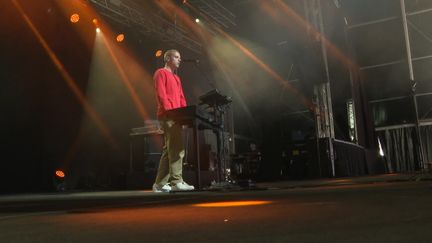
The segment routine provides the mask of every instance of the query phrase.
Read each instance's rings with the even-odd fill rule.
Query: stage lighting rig
[[[62,192],[66,191],[66,184],[65,180],[66,176],[65,172],[61,169],[57,169],[54,173],[53,178],[53,183],[56,190],[57,191]]]

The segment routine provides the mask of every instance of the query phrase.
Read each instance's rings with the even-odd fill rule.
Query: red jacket
[[[161,117],[165,111],[186,106],[186,102],[182,88],[180,77],[173,73],[172,73],[164,68],[159,68],[155,73],[153,78],[155,82],[155,86],[158,106],[157,116]]]

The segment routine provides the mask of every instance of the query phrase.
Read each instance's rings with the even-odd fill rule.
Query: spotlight
[[[98,20],[95,18],[92,20],[93,24],[97,25],[98,24]]]
[[[197,23],[201,22],[200,21],[199,18],[196,18],[195,21]]]
[[[96,27],[96,32],[99,33],[101,32],[99,31],[101,31],[99,27],[97,29]]]
[[[59,178],[64,178],[65,177],[65,173],[61,170],[56,170],[55,175]]]
[[[79,14],[75,14],[77,13],[73,14],[72,14],[70,18],[70,21],[73,23],[77,23],[80,19],[80,18]]]
[[[59,191],[63,192],[66,191],[65,174],[65,172],[63,170],[59,169],[57,169],[54,174],[53,179],[53,183],[56,190]]]
[[[124,34],[119,34],[119,36],[118,34],[116,38],[117,42],[123,42],[123,41],[125,38]]]
[[[157,50],[155,54],[156,57],[161,57],[162,55],[162,50]]]

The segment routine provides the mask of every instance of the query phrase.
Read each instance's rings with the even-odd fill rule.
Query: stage
[[[382,0],[276,0],[272,1],[172,0],[1,0],[0,5],[1,53],[0,57],[2,160],[0,174],[0,242],[332,242],[431,242],[432,209],[432,39],[432,0]],[[190,192],[160,194],[151,192],[152,185],[163,186],[170,181],[175,189],[190,189],[182,181],[201,189]],[[223,183],[234,180],[239,184],[230,187]]]
[[[6,242],[201,242],[427,242],[432,235],[429,230],[432,223],[432,200],[430,175],[399,175],[382,176],[296,182],[279,182],[259,184],[260,190],[200,192],[157,194],[147,191],[79,192],[56,194],[32,194],[4,196],[0,198],[0,241]]]

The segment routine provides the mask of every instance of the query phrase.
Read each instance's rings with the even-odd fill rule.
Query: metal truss
[[[327,145],[328,155],[331,165],[331,173],[333,177],[336,176],[334,146],[333,142],[335,138],[334,125],[333,110],[332,95],[331,97],[330,74],[329,69],[327,48],[323,40],[325,33],[322,11],[321,2],[320,0],[308,0],[303,2],[306,19],[313,27],[321,33],[319,40],[319,43],[321,47],[321,55],[325,70],[325,83],[314,85],[314,97],[315,111],[314,111],[316,127],[316,134],[317,138],[326,138],[328,141]],[[312,27],[308,27],[306,31],[311,34]],[[318,156],[319,165],[321,160]]]
[[[235,20],[236,16],[230,11],[227,9],[220,3],[216,0],[189,0],[189,3],[194,6],[201,12],[203,13],[210,18],[215,22],[220,25],[226,28],[228,28],[236,26]]]
[[[425,33],[421,30],[407,18],[411,16],[432,12],[432,8],[425,9],[411,12],[406,12],[405,10],[404,1],[401,1],[401,8],[402,16],[396,16],[374,20],[356,24],[350,25],[346,28],[350,31],[352,31],[357,28],[373,25],[390,21],[401,20],[403,24],[404,29],[404,33],[407,51],[408,61],[408,65],[412,65],[412,62],[417,61],[428,59],[432,59],[432,55],[429,55],[417,57],[411,57],[410,45],[409,40],[409,34],[408,25],[414,30],[427,40],[432,43],[432,37]],[[406,63],[407,60],[395,60],[395,61],[365,66],[360,67],[360,70],[365,70],[378,68],[402,63]],[[414,78],[414,74],[410,66],[410,79],[413,80]]]
[[[415,123],[414,125],[418,140],[417,144],[415,144],[419,146],[419,160],[421,168],[425,169],[431,166],[431,164],[426,164],[424,155],[425,155],[423,146],[422,142],[422,134],[420,133],[420,129],[421,121],[418,115],[418,107],[417,100],[416,87],[417,83],[415,79],[415,75],[413,65],[413,61],[423,60],[432,58],[432,55],[430,55],[419,57],[412,57],[411,44],[410,39],[409,26],[411,26],[413,30],[417,31],[421,36],[430,42],[432,42],[432,38],[427,34],[422,31],[407,18],[414,15],[427,13],[432,11],[432,8],[430,8],[412,12],[406,12],[405,0],[400,0],[401,16],[399,17],[392,17],[380,19],[349,26],[347,30],[352,30],[360,27],[377,24],[389,21],[399,20],[400,19],[402,23],[406,52],[406,60],[398,60],[390,62],[367,66],[360,67],[360,70],[372,69],[402,63],[406,63],[408,67],[409,74],[409,78],[412,84],[412,92],[411,96],[413,100],[414,107],[415,113]],[[392,97],[386,100],[398,99],[401,97]],[[381,102],[379,101],[373,101],[376,102]]]
[[[90,4],[96,8],[100,14],[126,26],[136,28],[140,34],[157,38],[165,42],[178,44],[198,54],[202,54],[202,44],[188,36],[188,32],[182,28],[171,22],[148,11],[144,10],[132,2],[125,0],[87,0]]]

